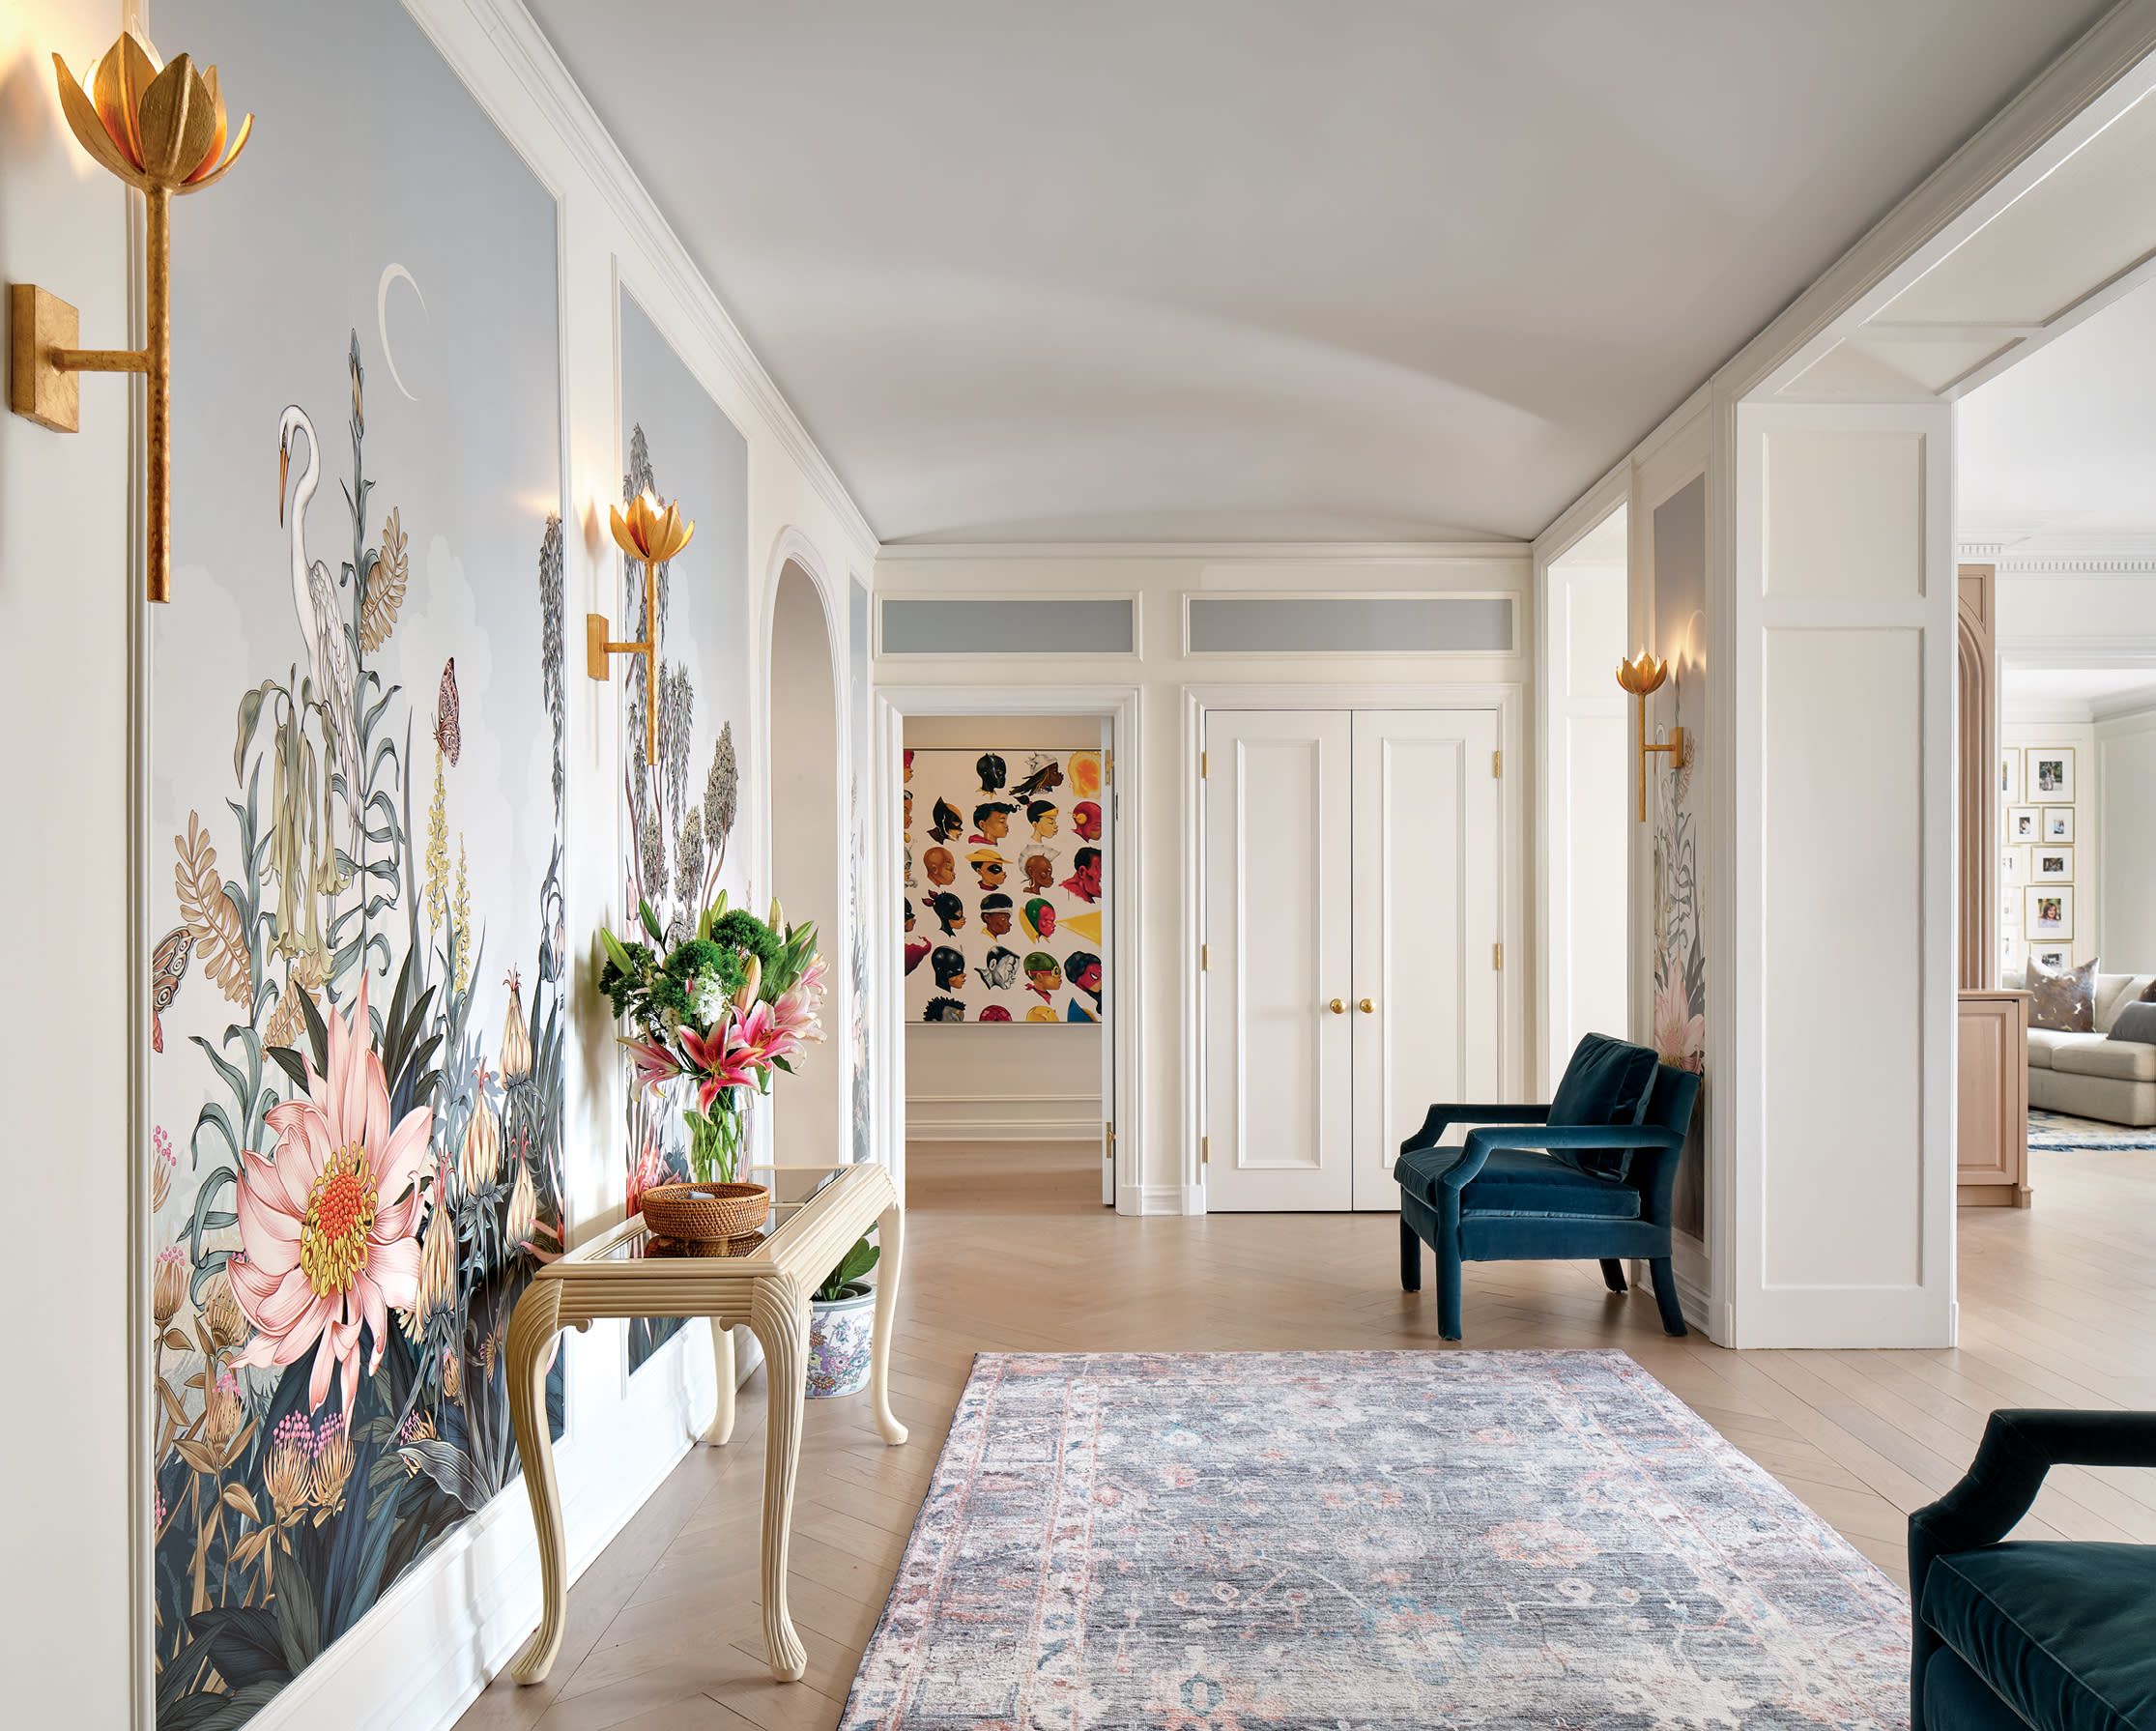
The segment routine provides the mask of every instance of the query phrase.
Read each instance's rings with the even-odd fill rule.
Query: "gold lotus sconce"
[[[630,502],[626,513],[618,506],[609,511],[614,541],[629,559],[641,562],[644,567],[646,637],[642,642],[610,641],[607,616],[595,613],[587,614],[588,670],[590,678],[603,681],[610,678],[610,657],[618,652],[642,655],[646,665],[647,765],[657,764],[656,641],[658,619],[656,596],[656,568],[679,553],[693,537],[695,523],[681,518],[676,501],[662,507],[648,489]]]
[[[77,140],[91,157],[144,196],[146,204],[146,347],[140,350],[79,350],[78,308],[32,283],[10,285],[10,407],[53,431],[78,431],[78,373],[86,372],[140,373],[146,376],[147,594],[156,603],[170,599],[170,387],[169,229],[171,200],[218,181],[236,162],[251,132],[251,113],[230,138],[216,67],[200,72],[186,53],[163,65],[137,36],[126,31],[79,82],[56,53],[53,58],[62,108]]]
[[[1672,727],[1666,742],[1649,742],[1646,705],[1647,697],[1661,687],[1668,676],[1670,666],[1642,648],[1634,661],[1618,663],[1617,678],[1622,687],[1637,699],[1639,740],[1639,822],[1647,821],[1647,781],[1649,753],[1669,753],[1676,767],[1685,763],[1685,730],[1681,726]]]

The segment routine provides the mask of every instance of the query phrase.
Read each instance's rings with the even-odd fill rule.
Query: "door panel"
[[[1350,716],[1343,711],[1214,711],[1206,720],[1204,931],[1210,961],[1204,978],[1208,1208],[1218,1210],[1340,1210],[1352,1206],[1353,1014],[1331,1012],[1328,1003],[1349,995],[1351,966]]]
[[[1395,1209],[1399,1193],[1391,1172],[1401,1141],[1420,1127],[1431,1103],[1499,1099],[1501,995],[1496,947],[1501,937],[1496,714],[1490,711],[1363,711],[1353,716],[1355,1170],[1352,1204],[1359,1209]]]

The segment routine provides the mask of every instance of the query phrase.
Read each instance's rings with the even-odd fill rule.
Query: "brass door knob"
[[[1329,1009],[1336,1015],[1345,1013],[1345,1002],[1341,999],[1337,997],[1330,1000]]]
[[[1359,1007],[1362,1013],[1368,1014],[1373,1013],[1375,1008],[1374,1001],[1368,997],[1365,997],[1360,1000]]]

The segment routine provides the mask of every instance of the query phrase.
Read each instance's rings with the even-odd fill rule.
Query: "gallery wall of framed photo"
[[[2002,724],[1998,772],[2001,825],[1999,872],[2001,966],[2008,969],[2023,968],[2031,957],[2053,966],[2077,966],[2102,954],[2098,924],[2098,856],[2093,728],[2080,725],[2016,725],[2010,720]]]

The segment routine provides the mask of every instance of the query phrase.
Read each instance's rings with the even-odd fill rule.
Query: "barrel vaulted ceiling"
[[[726,0],[529,0],[535,17],[737,323],[885,541],[1458,539],[1534,535],[2103,12],[2103,0],[1091,0],[1086,4]]]

